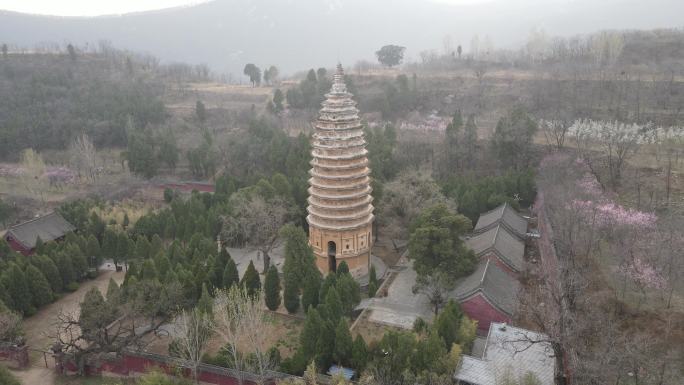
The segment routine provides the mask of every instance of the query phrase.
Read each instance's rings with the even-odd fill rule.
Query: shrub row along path
[[[60,312],[69,313],[76,313],[85,295],[92,287],[97,287],[104,295],[111,277],[121,285],[124,277],[124,272],[116,272],[110,269],[104,269],[96,279],[84,281],[76,291],[65,295],[55,302],[42,308],[34,315],[24,320],[23,326],[29,348],[34,349],[30,353],[30,367],[25,370],[12,371],[25,385],[51,385],[55,384],[54,361],[48,356],[49,368],[46,368],[43,354],[35,350],[47,350],[53,343],[49,335],[53,333]]]

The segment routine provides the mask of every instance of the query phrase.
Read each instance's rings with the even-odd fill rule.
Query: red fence
[[[119,359],[101,362],[95,365],[86,365],[84,369],[86,375],[95,375],[109,373],[123,376],[127,376],[145,373],[153,369],[158,369],[172,375],[191,376],[193,364],[188,361],[167,356],[140,352],[125,352]],[[206,383],[220,385],[236,385],[240,383],[239,378],[242,377],[244,385],[254,385],[258,384],[258,378],[255,374],[207,364],[200,364],[197,371],[199,380]],[[78,366],[71,356],[63,355],[61,359],[61,365],[56,365],[57,370],[61,372],[78,372]],[[279,379],[287,378],[292,376],[283,373],[268,371],[266,384],[273,384]]]
[[[18,346],[7,344],[0,344],[0,360],[13,361],[15,362],[18,368],[24,368],[28,366],[29,362],[28,348],[26,345],[22,346]]]

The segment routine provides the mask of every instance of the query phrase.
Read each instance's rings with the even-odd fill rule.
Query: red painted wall
[[[5,238],[5,239],[9,246],[14,250],[26,256],[31,254],[32,250],[31,249],[27,249],[21,244],[14,239],[10,240],[6,239],[9,237],[6,233]]]
[[[461,307],[466,315],[470,318],[478,321],[478,332],[486,334],[489,329],[491,322],[503,322],[510,323],[511,319],[506,313],[500,311],[487,301],[481,293],[478,293],[473,296],[468,298],[460,303]]]

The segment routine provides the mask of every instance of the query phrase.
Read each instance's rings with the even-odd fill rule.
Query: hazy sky
[[[202,3],[210,0],[0,0],[0,10],[8,10],[27,13],[64,16],[93,16],[119,14],[144,11]],[[427,1],[459,5],[467,5],[488,3],[496,0],[414,0],[418,3]],[[320,0],[331,2],[342,2],[345,0]],[[509,0],[513,2],[518,1],[522,3],[530,0]]]

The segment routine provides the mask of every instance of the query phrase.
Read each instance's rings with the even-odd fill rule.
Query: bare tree
[[[565,141],[566,135],[570,127],[567,121],[563,120],[541,120],[539,123],[545,136],[548,143],[555,145],[557,149],[562,149]]]
[[[175,341],[177,341],[182,358],[190,361],[193,365],[193,377],[198,384],[198,369],[203,355],[206,349],[207,344],[213,333],[214,325],[209,315],[197,308],[190,311],[182,311],[177,318],[174,326],[175,332]]]
[[[73,141],[69,149],[71,166],[77,170],[79,177],[82,177],[84,173],[86,177],[92,181],[96,179],[97,174],[96,171],[97,167],[96,164],[97,160],[95,147],[90,139],[86,134],[82,134]]]
[[[419,275],[416,280],[416,283],[412,289],[413,293],[418,293],[426,296],[433,308],[435,316],[437,315],[439,311],[447,302],[449,293],[456,287],[456,281],[445,272],[441,271],[436,271],[429,275]]]
[[[257,373],[260,383],[265,383],[269,378],[269,371],[273,369],[275,364],[268,352],[267,339],[272,326],[266,317],[261,291],[250,297],[247,291],[234,285],[230,288],[220,292],[216,297],[214,307],[214,315],[216,322],[216,331],[226,343],[232,366],[238,371],[238,379],[241,385],[244,380],[242,373],[246,368],[245,357],[250,353],[254,354],[255,360],[253,370]],[[249,347],[249,351],[239,351],[240,346]]]
[[[263,271],[264,275],[270,266],[270,251],[277,245],[279,230],[286,222],[288,218],[288,204],[277,196],[268,200],[256,194],[234,194],[230,199],[233,210],[233,216],[223,218],[224,223],[222,237],[232,243],[243,242],[249,247],[259,250],[263,255],[264,266]]]
[[[5,342],[15,342],[21,335],[21,316],[15,312],[11,311],[7,309],[0,309],[0,341]]]

